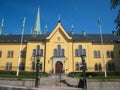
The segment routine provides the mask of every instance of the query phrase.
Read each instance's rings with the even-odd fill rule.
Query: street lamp
[[[35,86],[37,89],[40,83],[40,72],[39,74],[40,66],[40,58],[41,54],[40,45],[37,45],[36,49],[34,49],[33,54],[34,58],[35,56],[37,61],[36,66],[36,75]]]
[[[82,81],[83,85],[83,89],[87,89],[86,76],[86,65],[85,60],[86,54],[86,50],[81,48],[80,51],[80,56],[82,60],[82,67],[83,79]]]

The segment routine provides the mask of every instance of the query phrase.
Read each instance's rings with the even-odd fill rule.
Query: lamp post
[[[40,72],[39,74],[40,66],[40,59],[41,53],[40,46],[38,44],[35,50],[34,48],[33,54],[34,58],[35,56],[37,61],[36,66],[36,75],[35,86],[37,89],[40,83]]]
[[[87,89],[86,74],[86,65],[85,60],[86,54],[86,50],[81,48],[80,52],[80,56],[82,60],[82,68],[83,78],[82,82],[83,80],[82,84],[83,82],[83,89]]]

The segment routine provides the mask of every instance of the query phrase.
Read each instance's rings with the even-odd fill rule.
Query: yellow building
[[[103,34],[103,45],[101,45],[101,39],[99,34],[87,34],[84,32],[81,34],[74,34],[73,26],[72,29],[72,33],[68,34],[61,24],[60,20],[59,19],[58,23],[54,29],[50,34],[47,34],[47,26],[46,29],[46,33],[41,35],[40,28],[36,27],[39,26],[40,24],[38,18],[39,20],[39,10],[37,14],[37,20],[36,18],[37,25],[35,25],[34,29],[32,33],[32,34],[25,35],[23,36],[23,40],[21,54],[19,68],[21,70],[29,71],[33,71],[35,70],[36,62],[36,57],[33,56],[33,53],[36,48],[37,45],[39,45],[41,50],[40,67],[40,71],[42,72],[53,73],[57,73],[62,72],[66,74],[72,72],[79,72],[82,70],[81,66],[82,66],[81,62],[81,57],[79,56],[79,52],[81,47],[86,50],[86,59],[85,57],[86,63],[86,71],[89,72],[95,72],[104,71],[104,67],[106,64],[106,70],[109,71],[120,71],[120,40],[118,36],[111,34]],[[20,45],[21,35],[0,35],[0,70],[11,70],[16,71],[18,66],[18,61],[20,49]]]

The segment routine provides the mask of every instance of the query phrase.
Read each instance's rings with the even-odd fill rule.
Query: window
[[[95,71],[102,71],[102,68],[101,63],[97,64],[96,62],[95,66],[94,70],[95,68]]]
[[[82,45],[79,45],[77,49],[75,49],[75,56],[78,57],[82,54],[84,53],[82,52],[83,50],[86,54],[86,49],[82,49]],[[82,51],[81,52],[81,50],[82,50]]]
[[[75,52],[75,56],[78,57],[79,56],[78,52],[79,54],[78,49],[76,49]]]
[[[34,60],[32,63],[32,70],[36,70],[36,62]],[[40,66],[39,70],[42,70],[42,63],[40,61]]]
[[[36,49],[33,49],[33,51],[32,56],[36,55]]]
[[[21,51],[21,58],[26,58],[26,51]]]
[[[75,66],[76,66],[76,70],[79,70],[79,63],[77,62]]]
[[[6,65],[6,70],[12,70],[12,63],[11,62],[7,62]]]
[[[25,70],[25,63],[21,62],[23,63],[20,63],[19,68],[21,70]]]
[[[64,49],[62,49],[61,54],[62,57],[64,57]]]
[[[75,64],[76,68],[75,66],[76,70],[82,70],[82,63],[76,62],[76,66]]]
[[[82,70],[83,66],[82,68],[82,63],[80,63],[79,66],[79,70]]]
[[[94,58],[98,57],[97,56],[97,51],[94,51]]]
[[[54,55],[56,58],[57,54],[57,49],[54,49]]]
[[[98,51],[98,58],[102,57],[101,56],[100,51]]]
[[[99,65],[95,64],[95,71],[98,71],[98,66]]]
[[[2,56],[2,51],[0,51],[0,59]]]
[[[41,53],[40,53],[42,57],[43,55],[43,49],[41,49]]]
[[[33,49],[32,56],[35,57],[36,53],[37,55],[36,49]],[[40,49],[39,55],[40,54],[42,57],[43,55],[43,49]]]
[[[34,60],[32,63],[32,70],[36,70],[36,62]]]
[[[108,65],[108,71],[114,71],[115,70],[115,66],[113,62],[109,62]]]
[[[61,46],[59,44],[57,48],[58,52],[58,56],[61,56]]]
[[[40,63],[40,70],[42,70],[42,63]]]
[[[9,58],[13,58],[13,56],[14,52],[12,51],[8,51],[8,53],[7,57]]]
[[[83,45],[79,45],[78,48],[78,54],[81,55],[82,53],[81,54],[82,46]]]
[[[99,62],[99,66],[97,67],[99,67],[99,71],[103,70],[102,69],[102,67],[100,63]]]
[[[114,56],[113,51],[107,51],[106,54],[107,54],[107,58],[113,58]]]
[[[101,56],[99,49],[98,51],[94,51],[94,58],[100,58]]]
[[[65,52],[63,48],[61,50],[61,46],[59,45],[58,44],[57,49],[54,49],[53,53],[54,57],[64,57],[65,55],[64,56]]]

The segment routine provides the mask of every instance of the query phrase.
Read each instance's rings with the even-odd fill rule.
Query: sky
[[[120,9],[120,6],[119,6],[113,10],[111,10],[110,4],[110,0],[0,0],[0,24],[2,20],[3,17],[4,19],[4,26],[2,34],[8,33],[11,34],[21,34],[22,28],[22,21],[25,16],[26,19],[24,31],[24,34],[30,34],[35,22],[38,6],[40,9],[40,16],[41,30],[43,34],[44,32],[44,28],[46,24],[48,27],[48,32],[51,33],[54,29],[56,26],[58,22],[58,16],[60,16],[62,26],[63,26],[65,30],[69,33],[71,32],[71,25],[73,24],[74,26],[75,34],[81,34],[83,30],[86,31],[87,34],[99,34],[98,19],[99,16],[100,18],[101,23],[102,27],[102,30],[103,34],[111,34],[114,29],[115,31],[115,25],[114,21],[118,13],[118,9]]]

